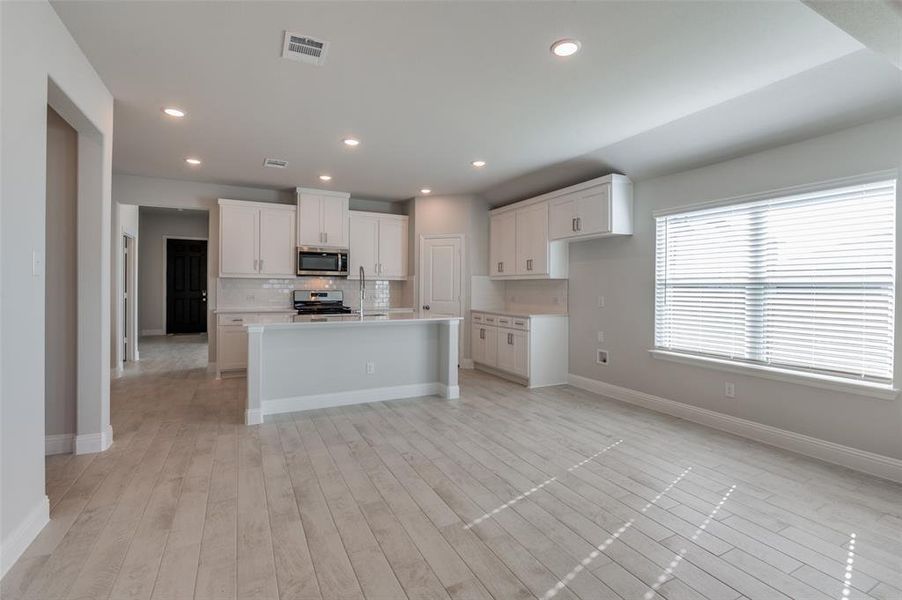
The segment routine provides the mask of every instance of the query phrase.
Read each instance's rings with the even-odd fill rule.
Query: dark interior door
[[[206,299],[207,293],[207,240],[167,239],[167,333],[199,333],[207,331]]]

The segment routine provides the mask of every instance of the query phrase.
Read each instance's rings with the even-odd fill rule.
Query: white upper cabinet
[[[256,276],[259,257],[259,208],[255,206],[224,204],[220,201],[219,215],[220,219],[220,266],[219,273],[221,277],[227,277]]]
[[[490,219],[490,276],[503,276],[516,274],[516,214],[511,211],[498,214],[493,214]]]
[[[275,208],[265,207],[260,210],[259,224],[260,238],[260,256],[259,273],[267,275],[275,275],[292,277],[296,276],[296,211],[295,207],[281,207]]]
[[[494,278],[539,279],[564,278],[568,276],[569,251],[566,243],[552,243],[549,239],[549,209],[547,201],[523,206],[506,207],[493,212],[490,221],[490,256],[489,275]]]
[[[385,216],[379,219],[379,275],[384,278],[406,278],[407,272],[408,255],[407,251],[408,243],[408,217],[389,217]]]
[[[375,275],[379,258],[379,221],[377,217],[371,215],[354,212],[350,216],[349,278],[359,278],[359,267],[363,267],[367,276],[371,278]]]
[[[363,265],[367,278],[392,279],[403,279],[407,278],[408,246],[408,216],[352,211],[350,217],[349,279],[359,278],[359,267]]]
[[[578,238],[585,239],[618,235],[629,235],[633,233],[633,218],[632,185],[628,178],[618,175],[611,175],[562,190],[550,199],[550,239],[559,240]]]
[[[548,207],[546,203],[539,203],[516,211],[516,271],[517,275],[548,274],[549,239],[548,234]]]
[[[304,188],[297,188],[297,245],[302,246],[330,248],[349,248],[349,194]]]
[[[265,203],[248,202],[220,199],[219,203],[220,219],[220,261],[219,277],[254,277],[273,276],[294,277],[296,270],[294,265],[296,248],[295,237],[295,207]]]

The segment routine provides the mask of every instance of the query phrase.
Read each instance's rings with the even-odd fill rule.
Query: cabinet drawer
[[[483,322],[487,324],[493,325],[497,324],[497,317],[496,315],[492,315],[486,314],[483,318]]]
[[[478,323],[483,323],[484,321],[484,315],[481,313],[477,313],[475,312],[471,314],[472,320],[473,322]]]
[[[220,325],[229,325],[242,326],[252,321],[247,318],[252,316],[251,314],[243,313],[223,313],[217,315],[217,323]]]
[[[522,330],[527,332],[529,329],[529,320],[530,319],[526,318],[515,317],[510,319],[511,322],[509,326],[514,329]]]

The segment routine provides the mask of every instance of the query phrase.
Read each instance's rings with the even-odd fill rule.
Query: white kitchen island
[[[458,398],[459,317],[425,315],[414,313],[345,318],[338,320],[247,325],[248,347],[246,425],[260,424],[266,415],[353,404],[432,395],[450,399]]]

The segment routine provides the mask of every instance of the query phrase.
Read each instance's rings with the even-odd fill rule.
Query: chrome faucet
[[[364,317],[364,311],[365,289],[365,271],[362,265],[359,268],[359,314],[361,321]]]

